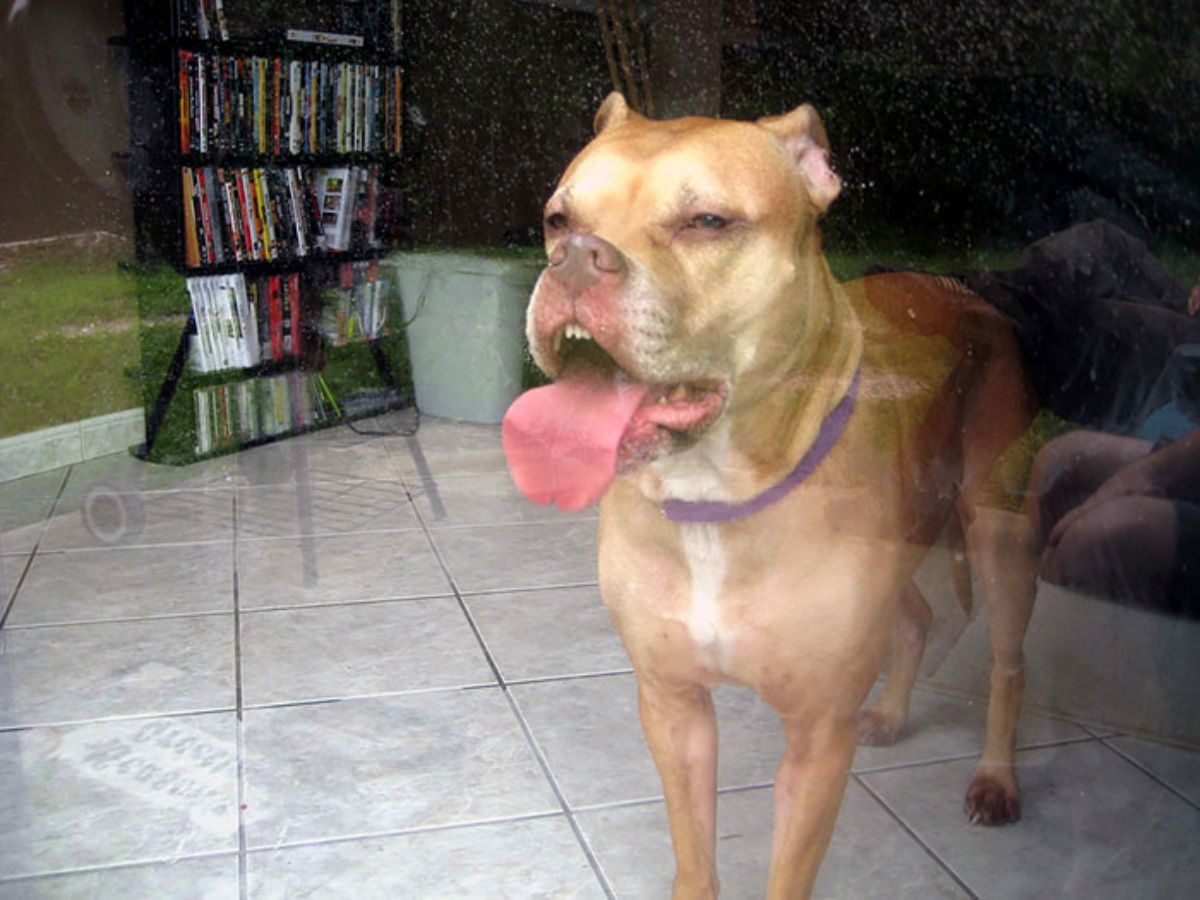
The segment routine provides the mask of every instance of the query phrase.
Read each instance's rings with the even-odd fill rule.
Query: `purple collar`
[[[669,499],[661,503],[661,510],[672,522],[693,524],[726,522],[753,514],[778,501],[806,479],[826,457],[843,433],[855,405],[860,379],[860,371],[856,371],[847,393],[823,421],[815,441],[793,470],[781,481],[747,501],[736,503],[713,501],[689,501]]]

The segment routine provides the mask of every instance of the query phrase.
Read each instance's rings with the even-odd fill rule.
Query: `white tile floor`
[[[658,783],[636,722],[632,676],[598,598],[593,560],[594,518],[548,513],[522,502],[508,483],[495,429],[426,420],[415,438],[328,431],[183,469],[146,466],[123,454],[0,486],[0,897],[398,897],[667,896],[672,863]],[[826,897],[1193,897],[1200,882],[1200,753],[1029,713],[1021,732],[1025,817],[1012,828],[968,827],[959,806],[980,740],[983,711],[978,700],[922,689],[908,734],[894,749],[861,749],[817,894]],[[722,738],[719,854],[726,897],[761,896],[769,841],[772,775],[782,744],[771,712],[744,691],[718,691]],[[404,427],[400,414],[370,423],[377,431]]]

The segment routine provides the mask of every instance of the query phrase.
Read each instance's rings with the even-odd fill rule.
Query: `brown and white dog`
[[[823,258],[816,221],[840,192],[822,123],[811,106],[752,123],[695,118],[654,122],[632,112],[615,93],[596,114],[596,138],[572,161],[544,212],[548,263],[527,311],[533,359],[555,382],[525,394],[511,408],[502,429],[511,472],[529,498],[575,510],[600,499],[599,568],[602,593],[636,670],[642,726],[663,782],[676,858],[675,895],[715,896],[716,723],[709,689],[723,680],[751,686],[780,714],[788,744],[775,781],[776,808],[768,894],[776,898],[809,893],[835,823],[857,740],[889,742],[903,723],[930,611],[910,577],[949,519],[961,520],[970,557],[986,593],[995,658],[985,751],[966,795],[972,820],[998,824],[1019,816],[1013,767],[1015,727],[1022,686],[1020,647],[1035,587],[1031,538],[1022,516],[981,507],[982,489],[992,465],[1029,424],[1033,408],[1012,335],[978,297],[928,277],[890,274],[839,286]],[[874,708],[858,712],[892,644],[891,680]]]

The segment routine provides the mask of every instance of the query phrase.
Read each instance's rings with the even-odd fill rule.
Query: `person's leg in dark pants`
[[[1148,441],[1097,432],[1077,431],[1050,442],[1036,458],[1030,481],[1029,510],[1043,552],[1039,574],[1047,581],[1113,599],[1190,616],[1200,615],[1200,591],[1197,582],[1200,549],[1200,505],[1147,493],[1126,493],[1086,505],[1082,512],[1075,512],[1097,489],[1124,468],[1147,457],[1155,447]]]
[[[1084,430],[1069,433],[1052,441],[1042,448],[1035,460],[1028,485],[1029,509],[1039,543],[1043,547],[1054,525],[1067,513],[1081,504],[1102,484],[1123,467],[1149,454],[1153,448],[1151,443],[1144,440]]]

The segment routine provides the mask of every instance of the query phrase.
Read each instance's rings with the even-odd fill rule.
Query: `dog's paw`
[[[1018,821],[1021,815],[1020,801],[1015,783],[987,774],[976,774],[968,787],[964,803],[964,811],[970,823],[991,826],[1008,824]]]
[[[904,717],[893,714],[874,708],[861,710],[857,715],[857,722],[858,744],[866,746],[889,746],[895,743],[904,725]]]

